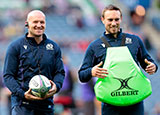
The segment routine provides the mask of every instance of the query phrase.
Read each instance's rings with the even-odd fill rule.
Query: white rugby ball
[[[51,84],[48,78],[43,75],[37,75],[33,76],[29,83],[29,88],[33,89],[31,91],[32,94],[38,97],[44,97],[46,94],[51,88]]]

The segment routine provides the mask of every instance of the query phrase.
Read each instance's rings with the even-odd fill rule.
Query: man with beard
[[[111,94],[105,94],[112,99],[104,101],[98,97],[101,102],[102,100],[102,115],[143,115],[144,113],[143,100],[137,100],[140,102],[133,102],[134,104],[119,105],[119,101],[115,102],[109,102],[115,99],[115,97],[121,100],[124,96],[128,97],[132,96],[136,96],[139,94],[137,90],[134,89],[128,83],[129,80],[140,78],[145,79],[143,75],[139,76],[140,70],[138,66],[136,66],[140,64],[143,69],[150,75],[156,72],[157,68],[159,67],[155,64],[153,60],[147,52],[140,38],[137,36],[122,32],[122,29],[120,28],[120,24],[122,20],[122,14],[121,10],[117,7],[113,5],[108,5],[110,6],[105,7],[102,13],[101,20],[105,27],[105,31],[102,36],[102,37],[95,40],[88,46],[82,65],[79,71],[79,78],[81,82],[87,82],[93,78],[91,77],[97,77],[98,79],[96,84],[94,88],[95,89],[96,97],[99,92],[103,95],[113,87],[120,84],[121,86],[116,87]],[[129,74],[128,78],[123,78],[123,73],[128,75]],[[150,88],[148,81],[144,80],[144,81]],[[134,90],[137,92],[135,93],[128,93]],[[99,90],[100,88],[104,88],[104,91]],[[139,85],[143,86],[143,82]],[[108,85],[110,86],[106,87],[103,85]],[[149,93],[148,95],[142,98],[148,97]],[[126,71],[127,68],[130,71]],[[114,93],[115,95],[110,95]],[[114,103],[118,103],[117,105]],[[135,85],[136,87],[136,82]]]

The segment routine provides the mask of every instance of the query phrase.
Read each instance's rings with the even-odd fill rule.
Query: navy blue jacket
[[[62,86],[65,74],[62,60],[61,55],[61,51],[58,45],[54,42],[48,39],[47,38],[45,34],[43,34],[43,39],[41,43],[37,44],[34,38],[31,38],[27,37],[27,33],[25,36],[11,43],[8,48],[5,59],[3,76],[5,84],[9,89],[12,93],[11,98],[12,107],[16,105],[24,104],[25,105],[34,108],[38,108],[40,109],[45,108],[45,110],[48,110],[53,109],[53,97],[47,99],[42,101],[27,101],[24,97],[24,93],[29,89],[28,85],[31,78],[35,75],[41,74],[47,77],[55,83],[57,87],[57,92],[59,91]]]
[[[106,56],[106,47],[105,49],[104,44],[100,38],[99,38],[91,42],[91,43],[88,47],[86,53],[81,67],[79,71],[79,78],[81,82],[87,82],[92,78],[91,71],[92,67],[98,64],[102,61],[103,61],[103,64]],[[143,69],[145,69],[147,65],[144,61],[145,58],[154,63],[153,59],[150,56],[146,50],[143,44],[143,43],[139,37],[134,35],[128,34],[125,33],[126,37],[125,46],[127,46],[129,49],[133,58],[138,65],[140,64]],[[118,33],[118,37],[116,38],[114,38],[111,34],[107,34],[107,36],[104,32],[103,36],[109,43],[110,45],[115,47],[117,46],[121,46],[122,34],[123,36],[122,30]]]

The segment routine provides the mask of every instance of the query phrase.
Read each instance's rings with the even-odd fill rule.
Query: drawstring
[[[29,45],[32,52],[32,54],[36,61],[38,68],[39,74],[41,74],[40,64],[40,60],[41,60],[43,56],[43,52],[41,53],[39,54],[41,54],[39,59],[36,58],[37,53],[38,52],[34,53],[33,48],[30,44],[28,40],[26,38],[26,40]],[[39,46],[38,49],[39,51]]]

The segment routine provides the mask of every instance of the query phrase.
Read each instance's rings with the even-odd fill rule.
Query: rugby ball
[[[33,76],[29,83],[29,88],[33,89],[31,91],[31,93],[35,96],[40,97],[44,97],[46,94],[51,88],[51,84],[48,78],[43,75],[36,75],[34,76]]]

